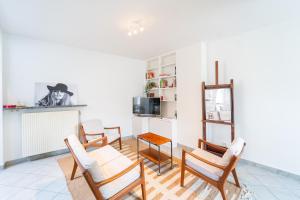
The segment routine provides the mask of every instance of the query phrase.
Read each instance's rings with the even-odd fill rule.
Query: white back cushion
[[[233,157],[231,156],[239,156],[239,155],[241,152],[244,146],[245,142],[242,138],[239,137],[235,139],[234,140],[229,147],[225,153],[222,158],[223,162],[228,164],[229,163],[231,158]]]
[[[231,151],[233,155],[238,156],[241,152],[244,146],[245,142],[242,138],[239,137],[235,139],[232,143],[230,147],[230,151]]]
[[[90,120],[83,122],[82,123],[83,128],[85,132],[85,133],[90,134],[95,134],[104,133],[104,130],[103,125],[101,120],[97,119],[92,119],[94,120]]]
[[[75,155],[85,170],[86,169],[90,169],[96,165],[94,164],[97,164],[96,160],[88,156],[88,155],[82,144],[80,142],[78,138],[73,134],[67,137],[69,144]]]

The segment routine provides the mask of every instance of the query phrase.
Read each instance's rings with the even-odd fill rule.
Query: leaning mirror
[[[230,91],[229,87],[224,89],[215,89],[205,90],[205,98],[206,104],[205,102],[206,108],[205,106],[206,112],[206,119],[209,120],[222,121],[231,122],[231,106],[230,95]]]

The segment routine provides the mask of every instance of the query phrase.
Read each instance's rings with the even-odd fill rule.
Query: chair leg
[[[77,166],[77,164],[75,160],[74,159],[74,163],[72,172],[71,176],[71,180],[73,180],[76,172]]]
[[[224,186],[221,186],[219,189],[220,192],[223,200],[227,200],[224,188]]]
[[[238,179],[237,174],[235,169],[233,169],[232,172],[236,185],[236,186],[240,188],[240,184]]]
[[[143,183],[141,184],[142,194],[142,199],[145,200],[146,200],[146,192],[145,183]]]
[[[181,177],[180,186],[183,187],[184,187],[184,182],[185,170],[183,166],[181,169]]]
[[[181,171],[181,175],[180,186],[183,187],[184,187],[184,183],[185,169],[185,153],[183,150],[182,154],[182,158]]]
[[[119,145],[121,151],[122,149],[122,145],[121,136],[119,139]]]

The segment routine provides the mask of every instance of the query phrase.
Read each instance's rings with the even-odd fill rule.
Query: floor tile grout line
[[[275,194],[274,193],[271,189],[270,191],[270,188],[266,187],[269,192],[274,196],[275,196],[276,199],[280,200],[280,198]]]

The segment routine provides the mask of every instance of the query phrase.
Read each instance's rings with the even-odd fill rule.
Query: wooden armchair
[[[89,186],[97,200],[101,200],[108,199],[113,200],[121,198],[133,190],[137,186],[141,185],[143,200],[146,200],[146,195],[144,171],[144,163],[142,159],[132,163],[132,161],[109,145],[107,145],[107,137],[105,136],[97,139],[92,142],[82,145],[75,135],[71,135],[64,140],[75,162],[72,173],[71,180],[74,178],[75,173],[77,166],[78,166]],[[95,150],[88,152],[84,149],[91,147],[102,147]]]
[[[225,153],[222,158],[216,155],[202,149],[197,149],[191,152],[184,151],[183,149],[182,154],[181,179],[180,185],[184,188],[184,180],[185,170],[200,178],[218,188],[221,193],[223,200],[226,200],[224,185],[230,173],[232,173],[237,187],[241,187],[240,186],[235,168],[239,160],[244,148],[245,144],[244,140],[240,138],[236,138],[233,142],[229,148],[222,147],[218,145],[210,143],[200,139],[199,142],[199,147],[203,147],[206,145]]]
[[[119,142],[119,146],[121,150],[122,148],[121,133],[121,129],[119,126],[113,127],[103,127],[102,122],[101,120],[97,119],[92,119],[94,120],[89,120],[81,123],[80,128],[80,134],[82,138],[82,140],[84,144],[99,137],[103,137],[105,134],[107,137],[108,143],[111,144],[117,141]],[[114,130],[118,132],[116,132],[104,133],[106,129],[108,131],[112,131]]]

